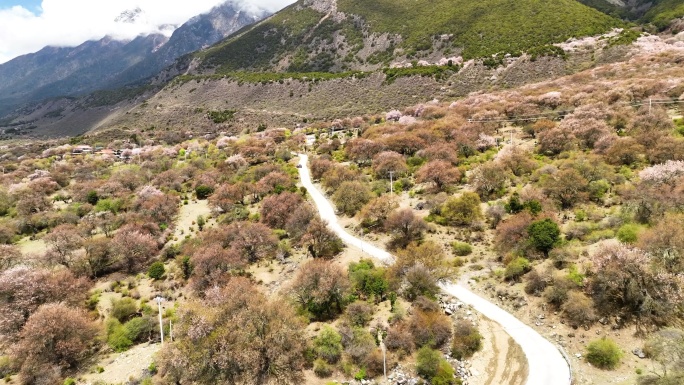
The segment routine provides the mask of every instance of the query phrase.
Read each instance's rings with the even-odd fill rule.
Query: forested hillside
[[[508,53],[515,54],[548,44],[561,42],[569,38],[599,34],[622,25],[620,21],[571,0],[548,2],[528,0],[514,2],[491,0],[482,2],[458,1],[375,1],[371,3],[351,0],[300,1],[288,7],[267,20],[247,29],[224,42],[198,55],[205,67],[215,67],[222,73],[239,70],[300,72],[357,69],[389,64],[398,60],[417,60],[425,58],[459,56],[468,59]]]

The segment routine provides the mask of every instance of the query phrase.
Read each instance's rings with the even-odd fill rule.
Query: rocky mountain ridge
[[[47,47],[35,53],[22,56],[0,65],[0,116],[4,115],[23,104],[54,97],[83,95],[98,90],[115,88],[138,82],[154,75],[183,55],[213,44],[245,26],[267,16],[267,11],[244,11],[239,4],[230,0],[216,7],[208,13],[196,16],[175,30],[170,38],[160,34],[140,36],[130,41],[118,41],[108,36],[98,41],[88,41],[76,47]],[[133,20],[141,15],[136,9],[122,13],[120,22]]]

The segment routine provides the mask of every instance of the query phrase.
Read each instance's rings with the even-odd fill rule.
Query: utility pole
[[[383,371],[386,384],[387,382],[386,363],[386,348],[384,343],[383,341],[381,347],[382,345],[383,359]]]
[[[164,300],[162,297],[158,296],[155,299],[158,305],[159,315],[160,335],[161,339],[161,343],[163,346],[164,340],[163,326],[162,317],[162,309],[161,304]]]
[[[388,383],[387,379],[386,368],[386,347],[384,343],[382,331],[378,329],[378,340],[379,340],[383,355],[383,371],[385,382],[386,383]]]
[[[653,98],[649,97],[649,114],[651,114],[652,104],[652,99]]]
[[[394,171],[389,171],[390,178],[390,182],[391,194],[393,194],[393,177]]]
[[[170,341],[173,342],[173,335],[172,322],[173,321],[169,320],[169,327]]]

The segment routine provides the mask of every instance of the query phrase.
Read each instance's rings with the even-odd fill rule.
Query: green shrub
[[[466,256],[471,254],[472,252],[472,247],[470,244],[462,242],[457,241],[453,243],[452,242],[452,247],[453,253],[457,256]]]
[[[206,199],[207,197],[213,193],[213,188],[205,185],[200,185],[195,188],[195,192],[197,197],[197,199]]]
[[[189,279],[191,275],[193,270],[193,266],[191,262],[191,260],[189,256],[182,256],[176,259],[177,262],[180,266],[182,274],[185,279]]]
[[[223,123],[229,120],[233,119],[234,115],[236,111],[232,110],[224,110],[220,111],[208,111],[207,114],[207,118],[213,122],[217,124]]]
[[[609,229],[605,229],[601,230],[597,230],[593,231],[588,235],[585,237],[585,241],[589,243],[595,243],[601,240],[606,239],[614,238],[615,234],[613,230]]]
[[[429,77],[433,77],[437,80],[444,79],[454,72],[453,71],[458,69],[458,65],[454,68],[446,66],[419,66],[421,67],[398,68],[384,68],[383,71],[386,77],[386,83],[390,84],[394,82],[395,79],[402,77],[410,77],[414,76]]]
[[[469,322],[465,321],[461,321],[455,326],[452,343],[452,356],[457,359],[461,360],[469,358],[482,347],[482,337],[476,327]]]
[[[0,377],[2,377],[9,376],[12,372],[12,361],[10,357],[11,356],[0,356]]]
[[[418,350],[416,361],[416,371],[418,375],[424,378],[429,379],[433,377],[437,374],[442,357],[440,352],[436,350],[432,349],[427,346],[425,346]]]
[[[99,197],[96,191],[92,190],[88,192],[86,198],[86,202],[94,206],[95,205],[98,203],[99,199]]]
[[[436,374],[432,377],[430,381],[432,385],[453,385],[461,383],[460,379],[456,379],[454,376],[454,370],[450,363],[444,359],[441,359]]]
[[[137,317],[130,320],[123,325],[124,330],[128,339],[134,342],[138,342],[142,340],[144,336],[149,335],[152,330],[153,330],[154,326],[150,318],[144,317]]]
[[[203,215],[199,215],[196,220],[198,228],[201,232],[203,230],[205,225],[206,225],[206,220]]]
[[[63,385],[76,385],[76,380],[70,377],[69,377],[64,380]]]
[[[610,183],[602,178],[601,180],[593,181],[589,183],[588,187],[588,191],[590,199],[594,201],[599,201],[603,198],[610,188]]]
[[[617,239],[624,243],[632,244],[636,243],[640,229],[639,225],[629,223],[625,224],[619,228],[616,234]]]
[[[366,379],[367,375],[366,370],[365,368],[362,368],[354,374],[354,379],[358,381],[360,381]]]
[[[372,199],[374,195],[368,186],[364,183],[356,181],[343,181],[331,198],[335,204],[337,210],[342,212],[347,215],[352,216],[356,214],[362,207]]]
[[[613,340],[604,337],[604,338],[597,340],[591,342],[587,348],[587,353],[586,358],[589,363],[596,367],[603,369],[615,369],[619,364],[623,354],[621,350]]]
[[[106,324],[107,336],[107,342],[114,350],[119,352],[127,350],[137,342],[144,340],[151,333],[155,326],[153,321],[148,317],[136,317],[123,324],[115,318],[108,319]]]
[[[629,29],[624,29],[621,33],[616,36],[612,37],[608,39],[608,45],[612,47],[612,46],[625,45],[629,45],[636,41],[642,34],[642,32]]]
[[[313,368],[314,373],[317,377],[322,378],[328,377],[332,375],[333,369],[334,368],[330,365],[324,360],[320,358],[319,358],[314,361]]]
[[[573,264],[569,265],[569,270],[567,278],[579,286],[583,286],[586,276],[578,271],[577,266]]]
[[[586,211],[581,209],[577,209],[574,214],[575,214],[575,220],[578,222],[582,222],[586,220],[587,219],[587,215]]]
[[[454,368],[444,359],[439,351],[428,348],[430,347],[425,346],[418,351],[416,362],[416,370],[419,376],[429,380],[434,385],[451,385],[458,384],[461,383],[454,378]]]
[[[90,311],[96,310],[96,309],[101,297],[101,292],[100,290],[96,290],[86,301],[86,306]]]
[[[394,181],[393,187],[395,192],[403,191],[407,191],[411,189],[414,185],[410,180],[406,178],[403,178],[399,180],[395,182]]]
[[[518,257],[509,263],[506,267],[504,272],[504,276],[506,280],[517,280],[531,269],[530,262],[526,258]]]
[[[148,276],[153,279],[157,280],[161,279],[164,275],[165,274],[165,270],[164,263],[160,261],[157,261],[152,264],[148,269]]]
[[[552,45],[544,45],[529,49],[527,52],[533,62],[537,60],[539,56],[540,57],[558,57],[564,59],[568,58],[566,52],[560,47]]]
[[[107,320],[107,342],[115,351],[120,352],[124,351],[128,349],[133,345],[133,341],[128,338],[128,333],[124,328],[119,321],[114,318]]]
[[[536,215],[542,211],[542,207],[540,202],[537,200],[531,200],[527,202],[526,201],[525,207],[529,210],[531,214]]]
[[[483,218],[480,205],[480,198],[476,193],[466,192],[459,197],[453,197],[448,199],[441,208],[442,216],[448,224],[458,226],[465,225],[469,225],[478,220]]]
[[[314,341],[314,350],[318,356],[318,357],[323,359],[329,363],[334,363],[338,361],[341,356],[343,349],[341,342],[342,338],[340,334],[336,330],[331,327],[326,325]]]
[[[546,258],[549,252],[559,240],[560,230],[557,224],[548,218],[542,220],[531,223],[528,227],[527,230],[529,237],[529,241],[532,246],[543,253]]]
[[[116,319],[120,322],[124,322],[136,313],[137,313],[138,309],[136,302],[130,298],[122,298],[118,300],[112,300],[111,316]]]
[[[349,277],[353,287],[356,292],[369,298],[373,297],[377,300],[383,299],[387,292],[389,287],[389,283],[386,277],[385,269],[375,267],[372,261],[367,259],[363,259],[356,263],[351,263],[349,266]]]
[[[123,206],[123,201],[119,199],[111,199],[99,199],[95,207],[95,212],[102,212],[109,211],[115,214],[121,210]]]
[[[516,191],[515,193],[513,193],[509,199],[508,204],[507,202],[504,206],[506,212],[513,214],[521,212],[525,207],[525,206],[520,200],[519,195]]]

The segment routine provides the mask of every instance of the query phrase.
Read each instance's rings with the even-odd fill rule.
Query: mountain
[[[167,43],[162,45],[141,61],[128,68],[106,85],[110,87],[115,87],[148,78],[157,74],[166,67],[174,63],[176,59],[184,55],[209,46],[225,38],[242,27],[255,23],[269,15],[265,10],[253,11],[249,12],[241,10],[231,2],[226,2],[214,8],[211,12],[194,17],[174,31]]]
[[[645,22],[649,22],[654,24],[661,29],[665,28],[672,19],[684,17],[684,0],[577,0],[586,5],[592,7],[605,13],[628,19],[635,20],[640,19]]]
[[[0,66],[0,109],[16,106],[18,104],[58,96],[75,94],[92,91],[104,84],[133,64],[140,61],[150,52],[169,39],[161,35],[150,35],[139,37],[129,42],[118,41],[108,37],[95,41],[88,41],[74,48],[58,47],[47,47],[35,53],[16,58]]]
[[[253,23],[268,15],[265,11],[242,11],[237,3],[229,1],[214,8],[210,12],[193,18],[174,31],[170,38],[160,34],[140,36],[130,41],[120,41],[107,37],[97,41],[88,41],[76,47],[47,47],[35,53],[22,56],[0,65],[0,116],[9,112],[18,106],[26,103],[59,96],[71,96],[83,94],[102,89],[119,87],[136,82],[156,74],[179,57],[215,43],[248,24]],[[116,20],[123,23],[131,22],[140,16],[140,9],[133,9],[122,13]]]
[[[479,0],[300,0],[276,14],[240,29],[211,47],[181,56],[145,82],[75,98],[33,104],[0,121],[0,130],[11,136],[53,136],[81,134],[91,130],[106,131],[113,135],[129,135],[139,130],[159,132],[158,139],[169,143],[188,132],[207,134],[219,132],[234,133],[266,126],[290,126],[399,109],[423,101],[458,97],[483,89],[510,88],[580,71],[594,66],[621,60],[630,55],[633,30],[615,37],[611,35],[553,46],[570,38],[600,35],[631,24],[573,0]],[[166,44],[140,62],[154,63],[169,47],[197,43],[195,39],[216,28],[217,19],[197,18],[178,29]],[[111,86],[146,77],[143,71],[155,65],[136,64],[107,82]],[[235,118],[219,124],[207,117],[227,112]]]
[[[375,69],[397,61],[432,60],[447,56],[461,56],[465,59],[489,56],[498,53],[515,53],[533,48],[563,41],[571,37],[599,34],[623,24],[619,20],[572,0],[480,0],[301,0],[269,18],[240,32],[210,49],[195,54],[201,63],[198,71],[226,73],[241,70],[305,72],[310,71],[334,71]]]
[[[114,21],[116,22],[131,23],[135,23],[144,13],[140,7],[136,7],[136,8],[123,11],[120,15],[116,17]]]

